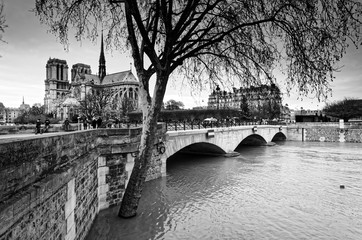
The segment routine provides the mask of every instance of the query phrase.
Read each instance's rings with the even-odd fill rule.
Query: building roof
[[[102,82],[100,80],[99,76],[92,74],[84,74],[84,77],[86,82],[91,82],[92,80],[94,84],[97,85],[112,85],[121,83],[126,84],[139,84],[138,80],[135,77],[130,70],[126,71],[116,73],[110,74],[109,74],[105,76]]]

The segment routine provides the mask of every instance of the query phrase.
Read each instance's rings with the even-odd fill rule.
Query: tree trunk
[[[143,126],[141,138],[141,143],[139,149],[139,154],[135,160],[135,164],[133,169],[125,192],[123,198],[120,210],[118,216],[126,218],[132,217],[136,215],[139,202],[149,167],[150,161],[151,160],[155,137],[157,129],[157,121],[154,120],[158,118],[151,115],[143,122]]]
[[[151,160],[157,131],[157,120],[160,112],[169,74],[161,75],[157,74],[156,84],[153,98],[151,103],[147,99],[148,95],[146,93],[147,91],[142,83],[140,87],[141,108],[143,113],[143,125],[140,145],[139,148],[139,154],[135,159],[135,164],[133,169],[125,192],[122,201],[118,216],[125,218],[129,218],[136,215],[139,202],[142,192]]]

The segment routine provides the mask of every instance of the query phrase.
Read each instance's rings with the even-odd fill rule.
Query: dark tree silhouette
[[[138,156],[123,198],[119,216],[130,217],[136,214],[156,138],[157,120],[169,80],[177,71],[185,76],[195,88],[206,83],[221,84],[238,81],[245,86],[274,82],[273,71],[280,62],[288,77],[286,82],[290,88],[295,87],[302,93],[312,93],[319,97],[323,97],[327,94],[336,64],[342,57],[349,43],[360,45],[360,33],[361,23],[359,16],[362,6],[357,0],[278,0],[272,1],[262,0],[80,0],[36,0],[36,12],[41,22],[50,26],[50,30],[59,36],[61,42],[67,44],[69,29],[79,40],[86,36],[94,40],[102,29],[107,35],[107,45],[119,48],[125,46],[130,47],[140,85],[139,92],[141,109],[143,113],[143,128]],[[154,74],[156,78],[153,95],[150,91],[150,79]]]
[[[242,100],[240,105],[241,111],[242,109],[242,113],[245,117],[249,118],[251,115],[248,102],[246,96],[242,96]]]
[[[326,115],[338,118],[344,119],[345,122],[348,122],[349,119],[354,118],[362,117],[362,100],[358,99],[346,98],[346,99],[334,102],[326,105],[323,109],[323,111]]]

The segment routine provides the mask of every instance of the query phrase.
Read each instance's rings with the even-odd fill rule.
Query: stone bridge
[[[244,145],[266,145],[273,141],[284,140],[287,138],[287,129],[285,126],[267,125],[263,125],[253,126],[250,125],[246,126],[241,126],[209,129],[205,129],[182,131],[168,131],[165,144],[166,150],[162,157],[163,163],[165,163],[168,158],[177,152],[181,150],[184,152],[199,154],[204,154],[217,155],[231,153],[241,144]]]
[[[112,128],[69,132],[65,133],[52,133],[21,138],[6,139],[0,140],[0,240],[15,239],[57,239],[80,240],[85,239],[95,217],[100,210],[120,203],[134,165],[134,158],[140,139],[141,128],[121,129]],[[279,126],[248,126],[182,131],[177,132],[173,131],[166,132],[165,125],[158,125],[157,138],[154,144],[154,152],[146,180],[156,179],[166,174],[166,162],[169,157],[180,150],[198,153],[221,154],[232,152],[240,144],[266,144],[272,140],[285,139],[287,129]]]

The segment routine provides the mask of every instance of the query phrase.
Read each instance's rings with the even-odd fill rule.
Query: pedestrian
[[[93,129],[96,129],[97,123],[97,121],[95,117],[93,117],[91,124]]]
[[[101,127],[102,121],[101,117],[100,116],[97,120],[97,128],[100,128]]]
[[[117,128],[121,127],[119,126],[120,122],[118,118],[115,118],[115,125]]]
[[[67,117],[64,122],[64,129],[65,131],[69,131],[70,123]]]
[[[45,121],[45,132],[48,132],[48,130],[50,126],[50,120],[47,118]]]
[[[83,127],[85,131],[87,128],[87,119],[84,115],[83,118]]]
[[[35,128],[36,126],[35,134],[41,133],[39,134],[43,133],[41,131],[41,123],[40,119],[37,119],[36,124]]]

